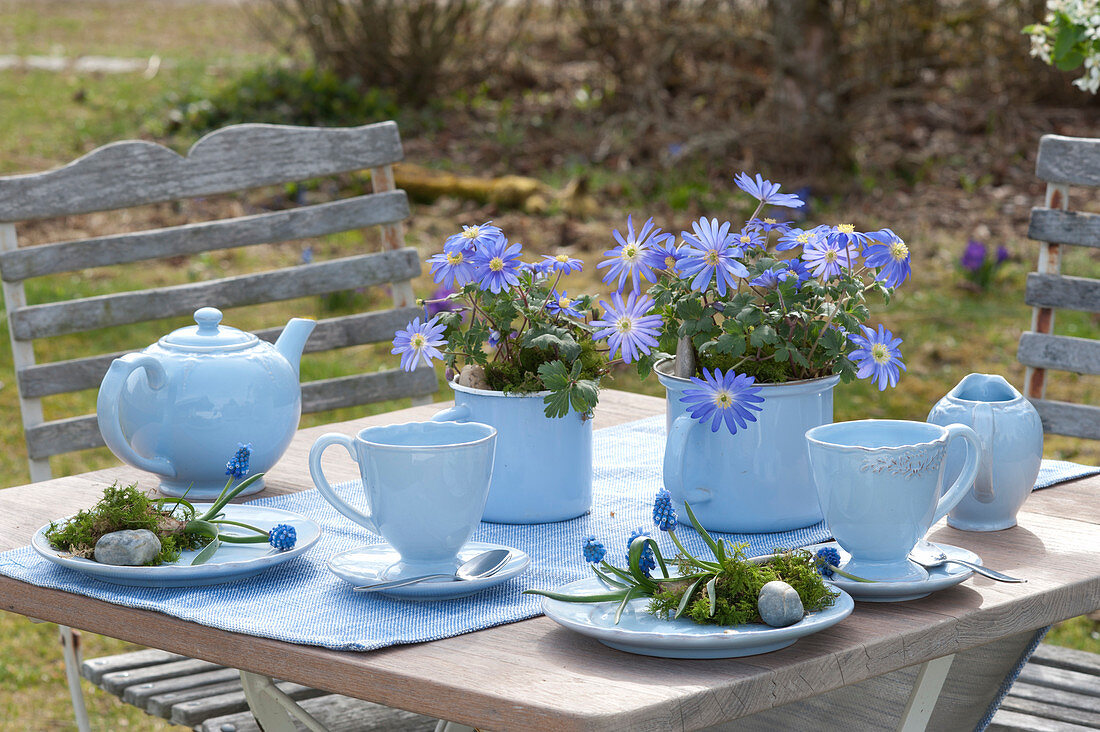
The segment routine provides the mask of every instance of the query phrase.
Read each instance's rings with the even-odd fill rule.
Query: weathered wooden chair
[[[1028,275],[1025,299],[1034,309],[1031,332],[1022,334],[1016,358],[1026,366],[1025,392],[1041,416],[1045,433],[1100,440],[1100,407],[1046,399],[1047,370],[1093,375],[1100,374],[1100,341],[1054,334],[1054,310],[1063,309],[1100,313],[1100,280],[1062,274],[1062,256],[1064,246],[1100,247],[1100,214],[1075,212],[1070,207],[1070,186],[1100,189],[1100,139],[1074,138],[1050,135],[1041,138],[1037,162],[1037,176],[1047,183],[1045,207],[1032,209],[1028,237],[1041,243],[1037,271]],[[1040,646],[1029,660],[993,718],[989,730],[1079,730],[1100,728],[1100,655],[1049,646]]]
[[[391,165],[403,157],[397,125],[387,122],[359,127],[324,129],[251,124],[228,127],[199,139],[185,158],[159,145],[143,141],[125,141],[104,146],[59,169],[35,174],[0,177],[0,269],[32,481],[51,478],[50,456],[103,445],[94,414],[45,420],[43,398],[97,388],[111,361],[122,353],[100,353],[48,363],[36,361],[36,340],[189,315],[200,306],[234,308],[387,284],[392,289],[392,307],[320,320],[305,349],[309,353],[386,341],[422,309],[416,307],[410,281],[422,271],[417,250],[403,246],[403,221],[410,215],[405,191],[395,189]],[[29,303],[24,283],[35,278],[167,258],[177,265],[189,256],[219,250],[318,237],[380,226],[380,246],[350,245],[351,255],[325,261],[301,262],[295,251],[291,266],[234,276],[43,303]],[[373,193],[289,209],[150,230],[19,247],[17,225],[25,222],[227,194],[370,169]],[[422,404],[438,387],[434,369],[407,372],[394,368],[303,383],[302,410],[307,413],[408,396]],[[146,682],[165,681],[153,690],[187,702],[192,713],[211,695],[237,694],[214,707],[221,714],[246,709],[239,678],[231,690],[224,683],[237,672],[194,661],[173,666]],[[79,678],[79,643],[70,630],[62,627],[68,681],[80,730],[89,729]],[[87,676],[98,684],[111,669],[150,665],[151,658],[99,659],[83,663]],[[104,340],[99,333],[79,341],[90,350]],[[170,719],[173,706],[157,698],[157,710]],[[259,329],[262,338],[274,340],[282,328]],[[128,699],[151,711],[148,695]],[[201,724],[201,718],[190,713],[183,724]],[[274,694],[259,676],[252,685]],[[104,687],[123,695],[124,684]],[[298,689],[298,697],[321,693]]]

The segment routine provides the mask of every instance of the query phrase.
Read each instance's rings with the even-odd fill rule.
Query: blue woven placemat
[[[651,512],[653,498],[659,489],[664,441],[664,416],[657,416],[597,431],[594,438],[594,506],[590,514],[570,521],[532,526],[481,524],[472,539],[517,547],[532,557],[528,571],[500,586],[467,598],[434,602],[404,601],[353,593],[350,586],[327,570],[326,560],[337,553],[380,541],[335,511],[315,490],[262,499],[253,503],[305,514],[321,525],[322,539],[305,555],[253,577],[227,584],[198,588],[135,588],[106,584],[41,559],[29,546],[0,554],[0,573],[32,584],[69,591],[126,606],[154,610],[211,627],[287,641],[344,650],[370,650],[391,645],[439,639],[539,615],[540,599],[521,593],[528,588],[550,588],[589,576],[580,551],[584,537],[593,533],[607,546],[610,560],[623,565],[627,538],[636,527],[653,528]],[[774,534],[719,535],[726,539],[749,544],[749,555],[819,542],[830,538],[822,523],[808,528]],[[1044,461],[1043,486],[1098,472],[1096,468]],[[688,549],[706,556],[705,546],[692,530],[677,532]]]

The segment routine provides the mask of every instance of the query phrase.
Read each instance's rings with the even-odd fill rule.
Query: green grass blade
[[[622,614],[630,600],[643,595],[643,589],[639,587],[635,587],[630,589],[620,603],[615,612],[613,624],[618,625]]]
[[[714,617],[716,610],[716,598],[717,600],[716,586],[717,574],[706,583],[706,589],[709,605],[709,616]]]
[[[703,580],[705,575],[697,578],[684,593],[679,603],[676,611],[674,615],[674,619],[680,618],[686,610],[690,601],[690,599],[695,592],[699,585]]]
[[[575,603],[590,603],[621,600],[627,594],[627,590],[599,594],[583,595],[575,595],[536,589],[528,589],[522,594],[528,594],[541,596],[560,601]]]
[[[220,546],[220,540],[215,536],[193,560],[191,564],[193,566],[202,564],[211,559]]]
[[[692,525],[707,544],[717,559],[720,551],[715,541],[701,525],[695,516],[689,504],[685,501],[684,506],[688,517]]]

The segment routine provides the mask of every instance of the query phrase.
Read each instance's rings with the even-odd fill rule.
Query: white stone
[[[146,529],[117,531],[105,534],[97,541],[94,552],[95,561],[105,564],[128,566],[142,566],[153,560],[161,552],[161,543],[156,534]]]
[[[467,364],[461,370],[458,377],[458,384],[473,389],[488,390],[489,388],[483,367],[475,364]]]
[[[768,625],[774,627],[785,627],[798,622],[804,617],[805,613],[803,605],[797,591],[787,583],[778,580],[769,582],[762,587],[758,599],[758,611],[763,621]]]

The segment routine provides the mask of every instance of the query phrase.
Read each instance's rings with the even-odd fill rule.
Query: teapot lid
[[[204,349],[221,348],[234,350],[255,344],[259,339],[254,335],[229,326],[219,325],[223,315],[221,311],[212,307],[204,307],[194,312],[195,326],[187,326],[176,330],[160,339],[161,344],[188,349]]]

